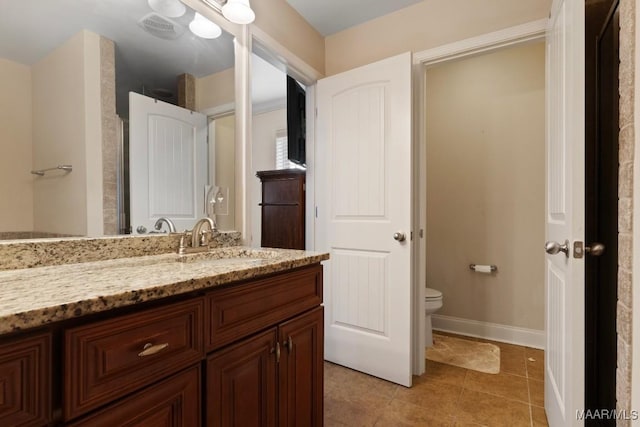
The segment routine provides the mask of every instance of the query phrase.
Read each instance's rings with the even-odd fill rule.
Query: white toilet
[[[429,347],[433,346],[432,323],[431,319],[431,315],[441,308],[443,304],[443,300],[442,293],[435,289],[430,288],[426,288],[425,297],[425,342],[425,346]]]

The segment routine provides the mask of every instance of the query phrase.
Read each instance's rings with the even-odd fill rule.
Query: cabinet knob
[[[292,338],[291,336],[288,336],[288,339],[282,344],[286,347],[287,347],[289,353],[291,353],[293,349],[293,345]]]
[[[169,343],[165,343],[154,345],[150,343],[148,343],[144,345],[143,350],[139,353],[138,354],[139,357],[144,357],[153,355],[158,353],[163,350],[169,346]]]
[[[276,362],[279,363],[280,357],[280,343],[278,342],[277,341],[274,348],[271,348],[270,352],[271,354],[275,353],[276,355]]]

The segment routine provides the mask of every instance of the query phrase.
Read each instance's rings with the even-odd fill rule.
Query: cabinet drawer
[[[302,312],[317,306],[322,303],[322,265],[315,265],[303,269],[269,278],[254,281],[237,288],[233,287],[211,292],[207,297],[208,317],[207,350],[221,347],[245,336],[275,324]]]
[[[276,180],[263,182],[263,198],[262,203],[265,204],[279,203],[296,204],[296,205],[300,204],[303,199],[302,192],[303,183],[298,179],[280,179]]]
[[[201,360],[204,356],[203,341],[204,301],[200,298],[123,316],[70,329],[65,332],[64,417],[69,420],[101,405],[140,388]]]
[[[108,407],[84,419],[72,424],[73,427],[85,426],[96,427],[100,426],[111,427],[121,426],[176,427],[189,427],[201,425],[201,406],[200,402],[201,388],[201,380],[200,367],[196,366],[150,387],[134,395],[119,403]]]
[[[51,406],[50,373],[51,357],[51,338],[49,334],[41,334],[28,337],[7,340],[0,342],[0,426],[39,426],[46,425],[50,420]]]

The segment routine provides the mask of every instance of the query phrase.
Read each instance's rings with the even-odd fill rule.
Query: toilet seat
[[[435,289],[430,288],[426,288],[425,296],[425,300],[430,300],[441,299],[442,297],[442,292],[439,291]]]

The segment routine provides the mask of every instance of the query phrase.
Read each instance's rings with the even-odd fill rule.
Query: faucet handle
[[[189,231],[185,230],[183,234],[181,235],[179,243],[178,254],[182,255],[186,253],[187,253],[187,248],[188,246],[186,242],[188,241],[189,237]]]

